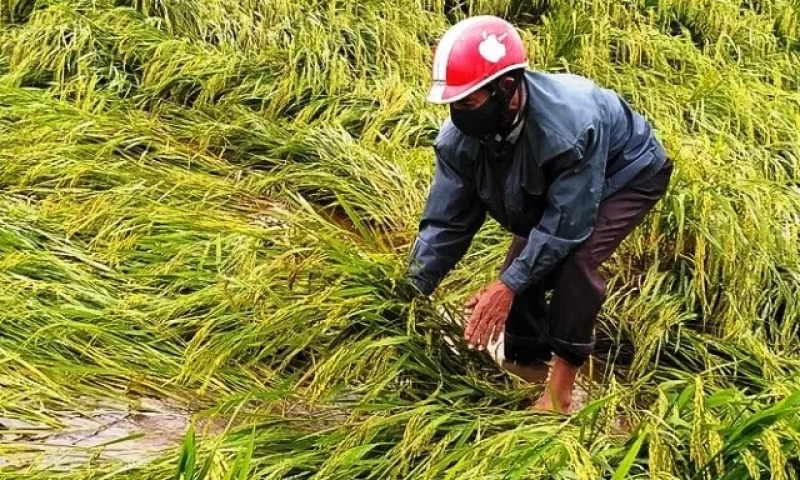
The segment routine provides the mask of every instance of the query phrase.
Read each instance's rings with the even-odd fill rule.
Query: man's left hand
[[[465,338],[471,347],[476,347],[480,350],[485,349],[491,337],[495,343],[503,329],[513,301],[514,292],[501,282],[497,281],[480,293],[472,314],[469,319],[465,334]]]

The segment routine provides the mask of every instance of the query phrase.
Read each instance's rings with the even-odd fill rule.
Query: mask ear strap
[[[505,118],[510,107],[510,103],[513,96],[520,86],[522,78],[522,69],[513,72],[511,77],[513,80],[513,86],[508,92],[499,85],[503,78],[503,76],[490,83],[495,93],[500,93],[500,112],[501,118]]]

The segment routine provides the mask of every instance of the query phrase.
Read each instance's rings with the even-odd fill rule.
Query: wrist
[[[499,281],[506,287],[516,294],[522,292],[525,288],[526,280],[516,260],[499,276]]]
[[[497,282],[498,285],[503,291],[512,296],[516,295],[515,294],[514,290],[507,284],[501,279],[500,278]]]

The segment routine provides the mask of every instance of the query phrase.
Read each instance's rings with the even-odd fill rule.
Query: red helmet
[[[460,100],[508,71],[528,67],[527,55],[521,39],[514,27],[503,19],[492,16],[476,16],[461,21],[450,28],[442,38],[436,49],[433,64],[433,85],[428,96],[428,101],[438,104],[447,104]]]

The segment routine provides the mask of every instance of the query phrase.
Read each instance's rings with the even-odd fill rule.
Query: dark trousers
[[[515,297],[505,328],[504,341],[505,359],[528,365],[550,360],[554,353],[574,366],[581,366],[594,350],[594,329],[597,317],[606,296],[606,283],[599,268],[643,219],[664,194],[667,189],[673,169],[672,162],[668,160],[666,165],[654,175],[632,182],[600,203],[593,232],[585,242],[571,252],[540,282]],[[506,269],[525,247],[527,239],[515,236],[501,270]],[[549,306],[544,293],[552,290]]]

